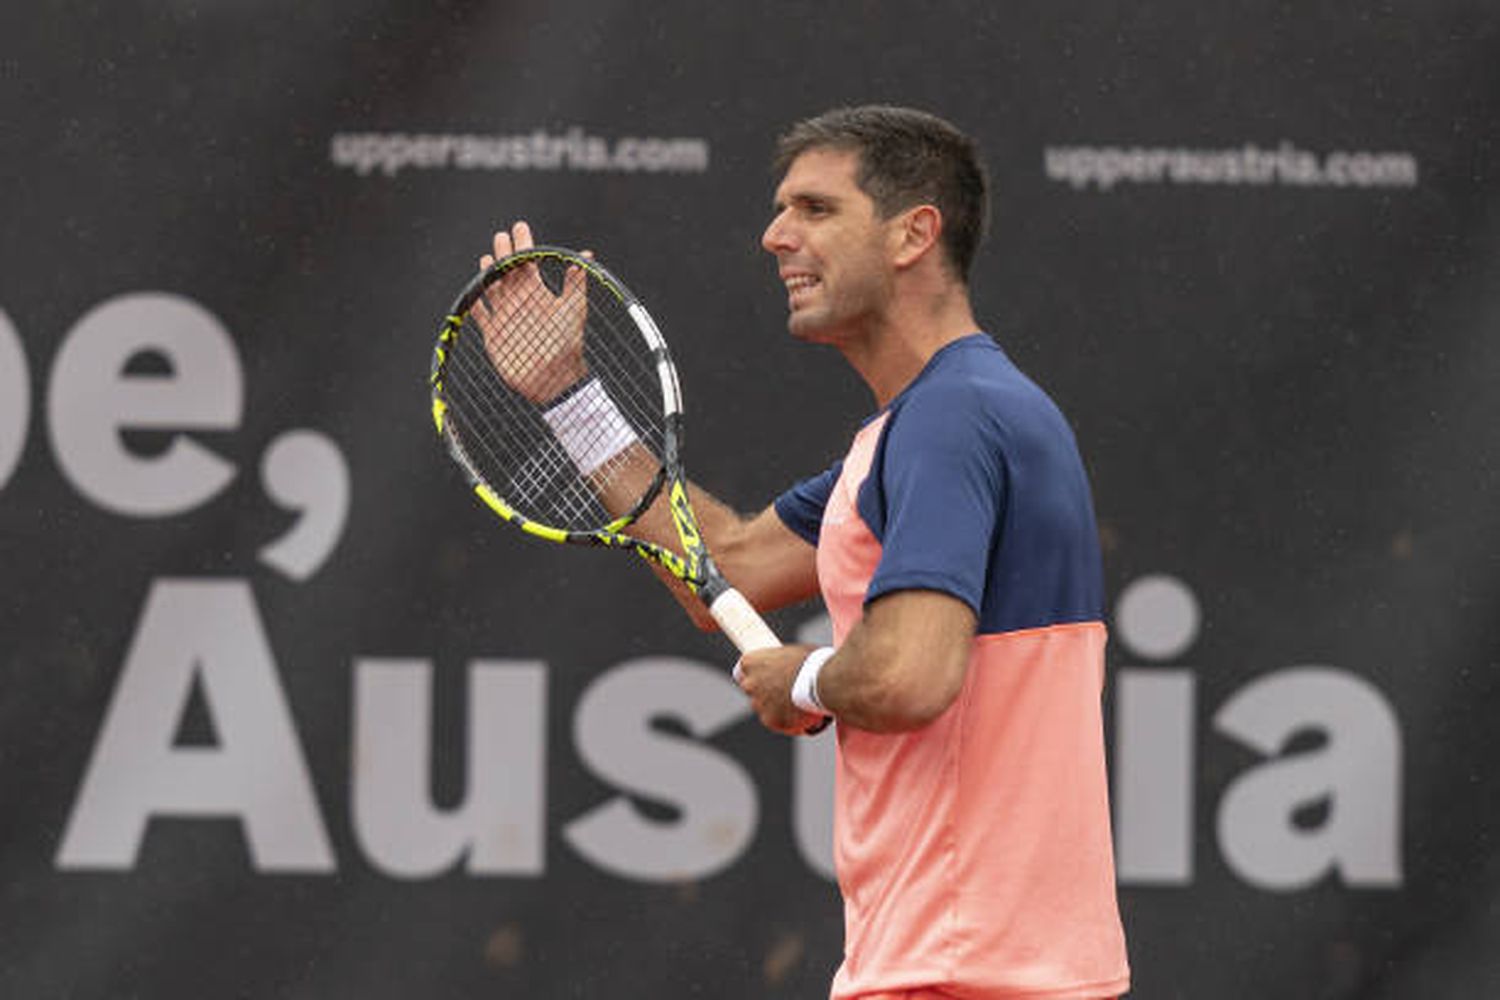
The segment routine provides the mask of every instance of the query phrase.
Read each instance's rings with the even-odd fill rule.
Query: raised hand
[[[583,334],[587,311],[586,276],[580,267],[568,267],[559,292],[555,293],[543,282],[538,265],[530,262],[511,271],[490,286],[470,310],[470,316],[483,333],[486,351],[499,376],[511,387],[534,404],[544,405],[589,374],[583,351]],[[518,220],[509,232],[501,230],[494,235],[493,254],[480,257],[481,270],[511,253],[531,249],[535,246],[529,224]]]

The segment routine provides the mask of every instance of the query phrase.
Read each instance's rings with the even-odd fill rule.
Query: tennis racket
[[[504,256],[473,278],[456,297],[438,333],[429,376],[435,428],[480,500],[504,521],[537,538],[554,542],[626,549],[662,567],[696,595],[741,653],[781,645],[777,637],[744,597],[723,578],[707,550],[689,500],[682,460],[683,422],[679,381],[666,343],[653,319],[626,286],[593,258],[558,247],[535,247]],[[682,554],[625,532],[664,491]]]

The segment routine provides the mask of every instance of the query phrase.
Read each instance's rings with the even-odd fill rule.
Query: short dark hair
[[[796,123],[778,140],[773,169],[783,177],[795,159],[805,152],[823,148],[856,151],[860,159],[855,183],[873,202],[882,219],[918,204],[932,204],[940,211],[943,223],[941,241],[954,272],[965,283],[988,222],[988,178],[974,142],[954,125],[930,113],[908,108],[877,105],[838,108]]]

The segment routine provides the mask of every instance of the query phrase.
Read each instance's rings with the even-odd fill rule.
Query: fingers
[[[523,220],[517,220],[509,231],[501,230],[495,233],[493,241],[494,258],[499,259],[512,253],[533,249],[534,245],[533,235],[529,224]]]
[[[532,231],[526,220],[517,220],[509,230],[499,230],[494,234],[492,242],[492,254],[482,255],[479,259],[481,269],[488,269],[496,261],[512,253],[533,249],[535,245]]]
[[[499,259],[509,255],[513,250],[513,244],[510,232],[506,230],[499,230],[494,234],[492,243],[494,258]]]
[[[533,249],[534,245],[533,237],[529,224],[523,220],[519,220],[513,225],[514,248],[517,252]]]

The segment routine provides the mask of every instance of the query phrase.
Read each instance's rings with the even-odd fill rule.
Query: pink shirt
[[[920,989],[955,997],[1078,998],[1116,996],[1129,988],[1129,971],[1115,894],[1101,711],[1105,626],[1097,620],[977,635],[961,693],[934,724],[910,733],[876,734],[838,725],[834,857],[845,904],[845,957],[832,985],[832,997],[849,998]],[[858,433],[824,511],[817,553],[818,577],[838,645],[858,623],[883,547],[859,515],[856,499],[888,415],[881,415]]]

